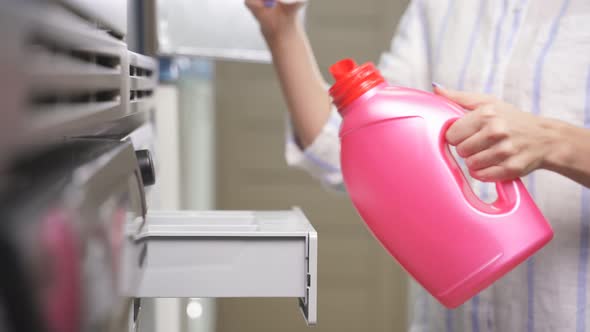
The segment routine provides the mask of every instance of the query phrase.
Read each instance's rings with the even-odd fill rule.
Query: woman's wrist
[[[564,122],[553,120],[552,126],[555,138],[543,162],[542,168],[563,175],[584,186],[590,189],[590,130],[568,124]]]
[[[548,139],[547,151],[543,157],[541,168],[560,173],[572,163],[575,156],[575,149],[572,134],[577,128],[560,121],[551,119],[542,119],[542,127],[545,131]]]
[[[263,35],[268,45],[271,50],[281,46],[281,44],[288,41],[289,39],[296,38],[299,33],[301,29],[299,20],[295,17],[286,21],[288,22],[283,22],[278,28],[274,29],[261,29]]]

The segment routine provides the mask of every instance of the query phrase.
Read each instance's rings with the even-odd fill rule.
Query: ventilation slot
[[[42,93],[35,95],[30,98],[30,105],[34,108],[40,108],[52,106],[56,106],[79,105],[93,103],[103,103],[117,101],[120,95],[120,90],[101,90],[94,92],[82,92],[67,94],[56,94],[48,93],[42,94]]]
[[[147,69],[132,65],[131,64],[129,69],[130,73],[130,76],[135,77],[152,77],[153,73],[153,71],[149,69]]]
[[[130,93],[130,100],[139,100],[148,98],[152,97],[153,94],[153,90],[131,90]]]
[[[68,2],[62,1],[62,6],[68,9],[69,12],[74,15],[87,22],[91,26],[93,26],[105,32],[109,35],[119,40],[123,40],[125,36],[118,32],[114,31],[107,26],[98,21],[94,18],[88,15],[83,11],[79,10],[76,6],[70,5]]]
[[[41,51],[53,57],[59,58],[63,58],[111,69],[116,69],[120,68],[120,57],[115,55],[102,53],[89,50],[78,49],[64,45],[38,35],[30,39],[29,44],[33,50]]]

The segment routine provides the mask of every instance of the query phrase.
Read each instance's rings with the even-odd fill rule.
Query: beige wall
[[[329,193],[303,172],[286,168],[283,156],[285,107],[271,65],[219,63],[217,67],[216,92],[217,130],[217,207],[223,209],[283,209],[296,205],[301,206],[319,233],[319,324],[315,331],[403,331],[405,324],[405,276],[393,261],[370,235],[345,196]],[[386,49],[406,1],[382,0],[311,0],[308,16],[308,31],[322,71],[326,76],[328,65],[344,57],[353,57],[359,61],[377,61],[379,53]],[[219,301],[218,327],[221,332],[306,331],[295,300],[230,299]]]

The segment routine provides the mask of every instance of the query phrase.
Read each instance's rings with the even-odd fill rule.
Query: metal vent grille
[[[96,132],[96,127],[123,118],[128,114],[127,76],[127,48],[125,43],[97,26],[96,22],[86,20],[62,5],[50,2],[8,1],[0,13],[0,37],[4,41],[3,50],[0,54],[0,68],[9,68],[9,73],[0,77],[0,85],[5,89],[0,93],[3,98],[4,124],[0,126],[5,135],[0,148],[0,155],[7,149],[7,155],[14,153],[20,154],[62,141],[64,137],[83,136]]]
[[[101,52],[95,49],[88,48],[84,49],[79,46],[71,45],[67,45],[66,43],[44,36],[40,32],[32,35],[27,45],[34,51],[41,52],[48,56],[59,58],[68,59],[83,64],[90,64],[105,68],[118,69],[121,63],[120,55],[115,55]]]
[[[129,67],[130,71],[130,76],[133,77],[152,77],[154,72],[150,69],[134,65],[130,65]]]
[[[28,56],[31,60],[29,75],[31,86],[28,95],[28,101],[29,111],[37,113],[45,111],[49,112],[57,110],[62,107],[79,106],[86,105],[90,107],[103,103],[108,107],[110,103],[117,102],[121,99],[121,54],[113,54],[83,45],[72,44],[37,33],[33,33],[25,46]]]
[[[132,113],[146,111],[150,111],[153,106],[153,98],[157,84],[157,63],[151,58],[138,54],[132,52],[128,52],[129,70],[129,82],[128,91],[130,106],[130,112]]]

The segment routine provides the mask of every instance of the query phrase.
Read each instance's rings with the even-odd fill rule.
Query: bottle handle
[[[497,193],[497,199],[492,203],[487,203],[480,199],[474,192],[467,178],[463,172],[457,161],[450,151],[449,144],[446,139],[446,133],[448,129],[459,117],[454,117],[445,122],[441,131],[439,140],[443,158],[451,171],[455,181],[461,190],[467,202],[475,209],[482,213],[495,215],[508,213],[514,209],[518,205],[520,198],[520,179],[509,181],[496,182],[495,185]]]

